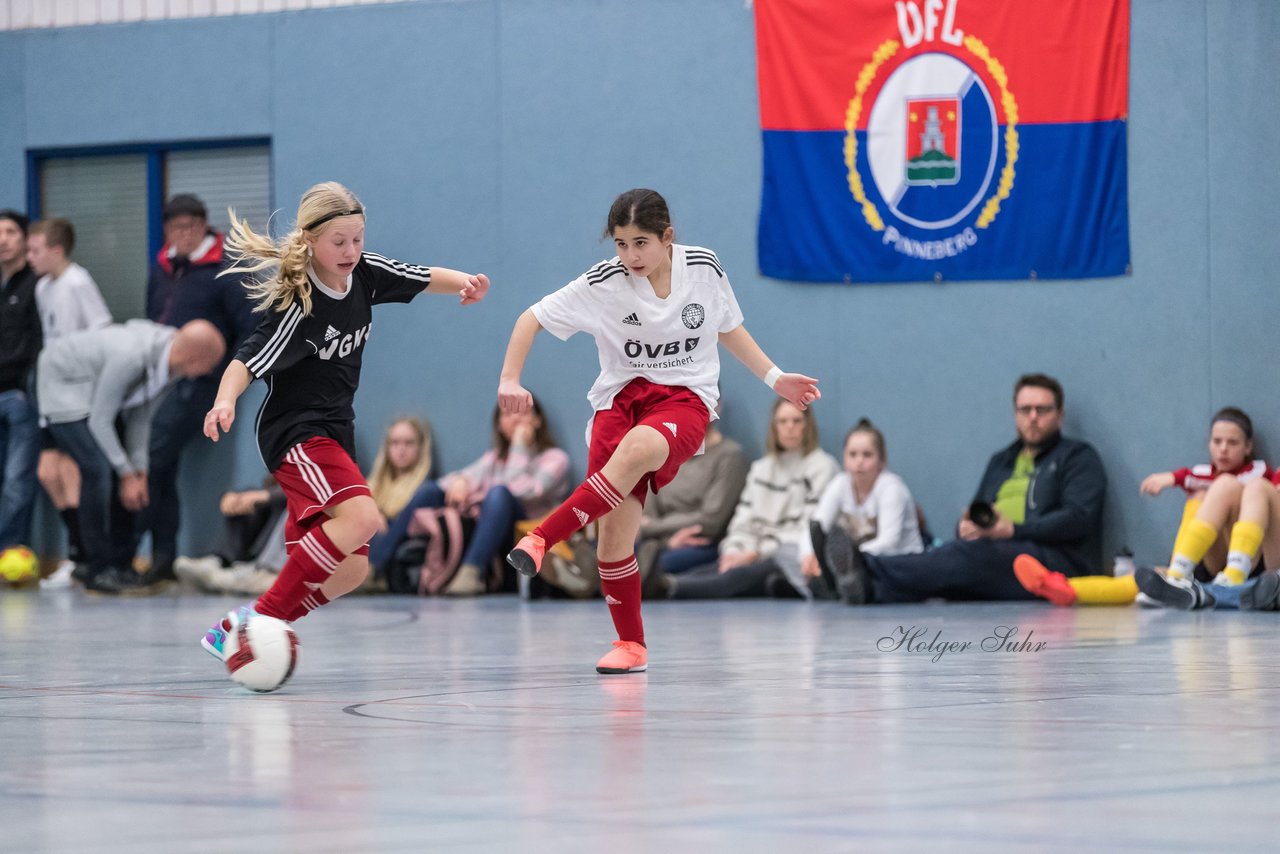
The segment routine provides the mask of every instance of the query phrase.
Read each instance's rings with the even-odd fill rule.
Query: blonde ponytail
[[[246,220],[240,219],[229,209],[231,228],[224,244],[233,263],[219,275],[238,273],[247,275],[245,286],[251,299],[257,302],[255,310],[264,312],[269,308],[283,312],[297,300],[307,316],[312,310],[311,286],[308,270],[309,246],[306,236],[309,232],[313,237],[322,233],[333,219],[342,216],[363,215],[363,208],[355,195],[337,182],[327,182],[311,187],[303,196],[300,202],[295,228],[278,241],[254,232]],[[302,223],[311,223],[310,229],[303,229]]]

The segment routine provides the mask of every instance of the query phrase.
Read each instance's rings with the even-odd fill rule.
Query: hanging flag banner
[[[1102,277],[1128,274],[1130,261],[1127,195],[1127,133],[1129,0],[755,0],[764,173],[758,237],[759,266],[764,276],[801,281],[875,282]]]

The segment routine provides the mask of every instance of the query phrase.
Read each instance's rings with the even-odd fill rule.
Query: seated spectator
[[[555,443],[536,397],[531,412],[519,415],[502,413],[496,405],[492,413],[493,447],[466,468],[422,485],[387,528],[370,542],[370,562],[382,575],[405,539],[415,511],[425,507],[451,506],[475,520],[475,528],[463,553],[461,566],[445,590],[446,595],[478,595],[501,580],[493,566],[495,558],[509,549],[515,521],[542,516],[556,506],[568,493],[569,457]]]
[[[1172,563],[1164,575],[1149,567],[1139,568],[1134,575],[1138,588],[1162,606],[1187,610],[1208,608],[1256,610],[1280,610],[1280,587],[1274,572],[1262,572],[1261,559],[1265,554],[1274,563],[1280,555],[1280,496],[1276,488],[1280,475],[1274,472],[1269,479],[1253,478],[1244,483],[1239,477],[1221,476],[1211,484],[1192,522],[1185,527],[1175,545]],[[1221,533],[1230,530],[1225,569],[1208,584],[1200,582],[1197,564],[1211,548]]]
[[[1033,374],[1020,377],[1014,388],[1015,443],[991,456],[972,504],[958,524],[958,539],[920,554],[889,556],[865,555],[855,548],[846,556],[828,555],[841,598],[849,604],[916,602],[935,597],[962,600],[1023,600],[1034,596],[1022,586],[1014,572],[1014,559],[1027,553],[1049,569],[1070,576],[1082,575],[1100,565],[1101,543],[1100,521],[1107,479],[1098,453],[1087,443],[1061,436],[1064,395],[1060,384],[1049,376]],[[970,518],[980,510],[989,518]]]
[[[820,564],[827,563],[827,544],[836,538],[849,541],[833,549],[837,554],[849,555],[855,545],[863,554],[880,555],[914,554],[924,550],[917,506],[903,479],[887,469],[886,449],[883,433],[864,417],[846,435],[843,452],[843,470],[834,477],[823,492],[811,523],[811,540],[802,544],[802,569],[806,577],[817,579],[821,575]],[[819,587],[826,598],[836,593],[829,584]]]
[[[29,390],[30,375],[41,348],[42,339],[35,296],[36,278],[28,264],[26,255],[27,217],[13,210],[0,210],[0,476],[0,549],[30,544],[33,510],[35,502],[35,471],[39,448],[37,412]]]
[[[1196,592],[1186,580],[1199,576],[1205,581],[1213,577],[1216,588],[1243,585],[1249,571],[1241,575],[1240,566],[1252,567],[1252,560],[1262,541],[1262,531],[1247,525],[1232,528],[1231,549],[1236,558],[1234,565],[1229,561],[1227,546],[1218,536],[1229,528],[1240,505],[1244,485],[1256,481],[1269,492],[1271,472],[1265,462],[1253,458],[1253,425],[1248,415],[1236,407],[1226,407],[1213,415],[1209,443],[1210,463],[1149,475],[1140,486],[1141,493],[1154,496],[1173,486],[1183,489],[1187,496],[1168,571],[1169,582],[1180,589],[1167,592],[1162,578],[1149,583],[1163,597],[1171,596],[1178,608]],[[1124,605],[1132,603],[1139,593],[1139,580],[1145,573],[1115,577],[1099,575],[1071,578],[1052,572],[1028,558],[1015,562],[1015,573],[1027,589],[1059,605]],[[1238,597],[1218,590],[1217,600],[1234,608]],[[1210,492],[1215,495],[1214,504],[1208,508],[1201,506]],[[1265,509],[1259,505],[1256,516],[1265,518]]]
[[[658,493],[649,495],[644,508],[636,550],[642,581],[649,582],[656,572],[678,574],[717,559],[719,543],[723,538],[746,481],[747,461],[741,445],[723,435],[715,422],[711,422],[704,437],[705,451],[684,464],[671,482]]]
[[[112,316],[93,277],[71,258],[75,243],[75,233],[72,224],[65,219],[53,218],[31,224],[27,250],[28,260],[39,279],[36,286],[36,298],[45,345],[77,331],[101,328],[112,324]],[[68,583],[76,564],[84,560],[78,525],[78,510],[80,498],[80,473],[71,457],[57,448],[49,431],[42,428],[37,476],[68,531],[68,556],[48,581],[53,584]]]
[[[202,376],[214,368],[224,356],[225,341],[214,326],[206,321],[192,321],[178,330],[147,321],[133,320],[127,323],[74,333],[51,343],[39,356],[37,375],[37,401],[59,448],[71,455],[81,471],[82,483],[79,523],[87,558],[86,588],[105,593],[133,592],[151,585],[131,569],[135,542],[133,514],[148,505],[147,451],[152,414],[168,385],[177,378]],[[116,429],[117,418],[123,422],[124,444]]]
[[[224,577],[229,571],[244,574],[245,564],[251,565],[256,571],[259,557],[267,548],[273,535],[283,536],[279,523],[287,505],[283,492],[273,478],[267,478],[261,488],[223,493],[219,506],[223,519],[222,532],[211,553],[202,557],[178,556],[173,565],[178,578],[210,592],[245,592],[238,588],[229,591]]]
[[[432,437],[429,425],[418,417],[400,417],[390,424],[376,456],[369,478],[369,486],[376,505],[389,522],[400,514],[423,485],[430,473],[432,462]]]
[[[780,398],[774,402],[766,443],[766,454],[751,465],[743,491],[720,549],[719,559],[680,575],[658,574],[658,593],[674,599],[702,599],[776,595],[785,590],[808,599],[811,591],[802,573],[802,558],[809,535],[809,523],[824,489],[840,469],[837,461],[819,447],[818,428],[811,408],[803,411]]]
[[[1180,548],[1198,550],[1200,543],[1205,543],[1206,549],[1202,554],[1205,569],[1211,578],[1226,567],[1225,543],[1215,550],[1211,545],[1219,533],[1194,517],[1208,488],[1221,475],[1232,475],[1243,484],[1256,479],[1268,480],[1271,473],[1266,462],[1253,459],[1253,427],[1250,417],[1237,407],[1225,407],[1212,417],[1209,444],[1210,462],[1173,471],[1153,474],[1145,478],[1140,488],[1143,494],[1156,495],[1174,485],[1188,494],[1169,569],[1170,580],[1184,581],[1193,577],[1199,559],[1188,567],[1178,556]],[[1246,579],[1234,569],[1228,569],[1225,583],[1235,585],[1242,584]]]

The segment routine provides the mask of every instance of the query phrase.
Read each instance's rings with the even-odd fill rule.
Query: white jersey
[[[541,326],[563,341],[581,330],[595,337],[599,353],[600,373],[587,395],[594,411],[609,409],[616,394],[633,379],[642,378],[658,384],[687,387],[706,403],[714,421],[719,379],[718,335],[739,327],[744,319],[729,282],[714,252],[703,248],[672,244],[671,291],[666,299],[657,298],[646,278],[632,276],[617,257],[594,266],[586,273],[531,307]]]
[[[36,287],[36,298],[45,342],[56,340],[74,332],[111,326],[112,317],[94,280],[83,267],[73,262],[66,269],[61,276],[55,278],[49,275],[40,278]]]

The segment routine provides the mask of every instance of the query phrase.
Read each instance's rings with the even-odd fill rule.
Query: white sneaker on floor
[[[230,593],[244,595],[259,595],[266,592],[276,580],[277,574],[258,567],[254,563],[238,562],[229,569],[221,570],[210,580],[210,589],[214,592]]]
[[[55,571],[40,582],[41,586],[47,588],[62,588],[71,586],[73,580],[72,575],[76,565],[73,561],[64,559],[59,564]]]
[[[219,592],[213,585],[215,578],[224,572],[220,557],[210,555],[198,558],[186,557],[179,557],[174,560],[173,569],[179,580],[197,587],[208,592]]]
[[[1163,604],[1143,592],[1139,592],[1136,597],[1135,602],[1139,607],[1146,608],[1164,608]]]

